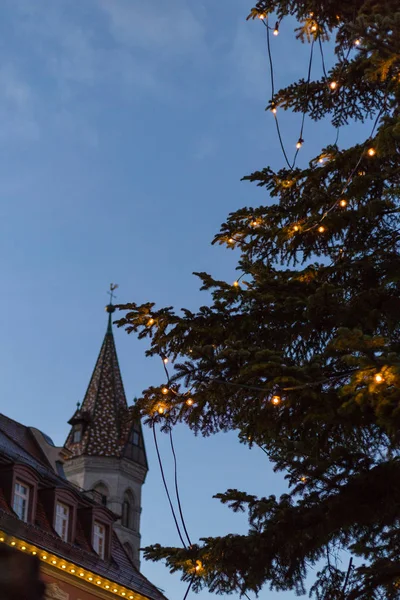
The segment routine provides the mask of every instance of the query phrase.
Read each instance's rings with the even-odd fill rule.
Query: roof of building
[[[110,579],[152,600],[166,600],[162,593],[142,575],[130,560],[116,534],[113,531],[110,560],[104,560],[98,556],[85,536],[79,522],[74,543],[65,542],[57,535],[47,517],[39,496],[37,502],[35,523],[26,523],[18,519],[8,502],[1,488],[1,473],[0,476],[0,529],[31,543],[66,560],[74,562],[83,568],[92,570],[100,576]],[[94,499],[55,472],[44,455],[29,428],[0,414],[0,464],[13,463],[25,465],[35,470],[39,477],[42,488],[66,488],[80,496],[82,503],[89,506],[98,504]]]
[[[139,463],[147,469],[147,461],[142,432],[140,422],[132,415],[132,409],[128,408],[118,360],[112,328],[112,314],[116,308],[110,304],[106,309],[108,313],[108,324],[106,332],[94,370],[82,404],[78,407],[70,421],[72,427],[64,446],[71,452],[73,457],[84,455],[88,456],[125,457]],[[78,424],[82,429],[80,441],[74,441],[74,430]],[[134,430],[136,435],[134,443],[133,436]]]

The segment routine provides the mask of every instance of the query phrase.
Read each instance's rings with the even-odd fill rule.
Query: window
[[[13,509],[19,518],[27,523],[28,517],[29,493],[29,487],[22,483],[17,481],[14,488]]]
[[[122,505],[121,523],[125,528],[133,529],[134,525],[133,521],[134,499],[132,492],[128,489],[124,494]]]
[[[70,511],[68,507],[61,503],[57,502],[56,507],[55,530],[60,537],[64,541],[68,541],[69,516]]]
[[[97,522],[94,523],[93,541],[93,545],[94,549],[99,556],[103,559],[105,558],[105,537],[106,535],[105,526]]]
[[[135,426],[135,427],[132,432],[131,437],[131,441],[134,446],[141,447],[141,433],[139,429]]]
[[[130,513],[130,504],[128,500],[124,500],[124,501],[122,505],[122,525],[125,527],[129,528],[130,522],[129,524],[130,518],[129,519]]]
[[[107,506],[107,498],[109,494],[109,492],[108,488],[103,482],[99,482],[94,486],[93,490],[97,493],[95,498],[94,499],[99,502],[100,502],[105,506]]]
[[[77,424],[74,426],[73,433],[73,443],[77,443],[81,441],[82,433],[82,426],[81,424]]]

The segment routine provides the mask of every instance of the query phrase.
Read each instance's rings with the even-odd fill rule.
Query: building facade
[[[127,404],[117,357],[111,322],[114,306],[108,306],[108,324],[103,344],[84,399],[70,420],[71,430],[63,447],[56,447],[50,438],[40,431],[23,425],[0,414],[0,543],[35,557],[40,561],[42,577],[46,584],[46,595],[49,600],[91,600],[95,598],[131,600],[166,600],[161,591],[149,582],[139,571],[141,492],[148,468],[141,427]]]

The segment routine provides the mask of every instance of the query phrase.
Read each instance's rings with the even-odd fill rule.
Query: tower
[[[140,423],[132,414],[132,407],[128,408],[118,361],[112,327],[112,315],[116,308],[111,304],[106,307],[108,314],[108,326],[92,376],[83,401],[78,407],[70,421],[71,429],[64,446],[72,453],[64,466],[66,477],[73,483],[85,490],[93,490],[107,507],[120,517],[113,527],[135,565],[139,568],[141,489],[146,477],[148,467],[142,431]]]

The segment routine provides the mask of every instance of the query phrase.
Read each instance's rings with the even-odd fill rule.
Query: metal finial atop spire
[[[110,298],[110,302],[111,303],[106,306],[106,310],[109,314],[108,329],[107,328],[108,333],[112,333],[112,324],[111,317],[112,313],[116,310],[114,305],[113,304],[113,300],[116,296],[113,292],[118,288],[118,284],[115,284],[111,283],[110,285],[110,289],[107,293],[109,294]]]

